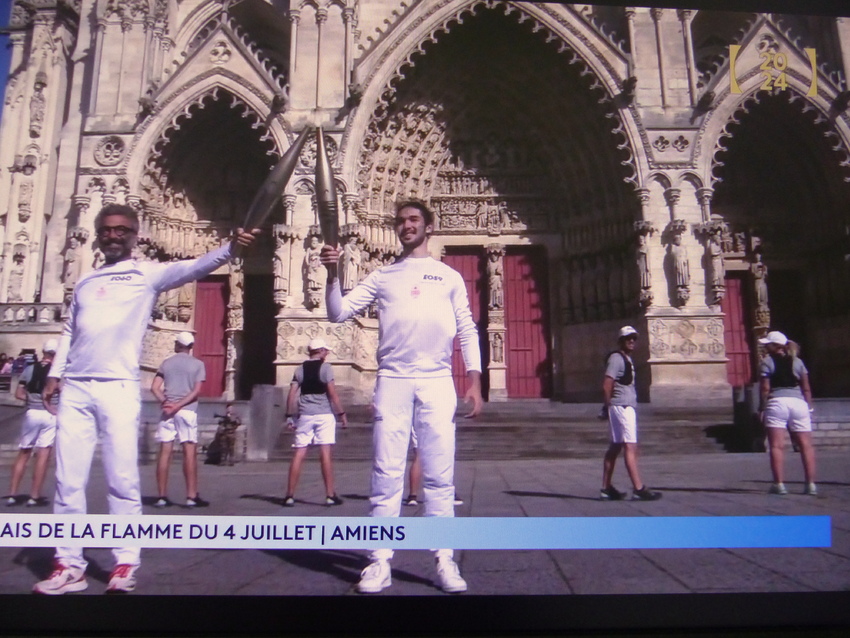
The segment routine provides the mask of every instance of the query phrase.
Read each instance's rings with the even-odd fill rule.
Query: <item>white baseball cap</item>
[[[639,335],[638,331],[632,326],[623,326],[619,331],[618,338],[623,338],[627,337],[631,335]]]
[[[320,338],[315,338],[310,341],[308,345],[308,351],[312,352],[317,351],[321,349],[326,349],[330,351],[330,349],[324,340]]]
[[[771,331],[763,338],[759,339],[759,344],[766,345],[770,343],[783,346],[788,344],[788,338],[782,333],[778,331]]]
[[[176,342],[184,346],[189,347],[194,344],[195,338],[193,334],[187,331],[179,332],[175,339]]]
[[[45,341],[42,350],[43,352],[47,352],[56,353],[58,346],[58,341],[52,338]]]

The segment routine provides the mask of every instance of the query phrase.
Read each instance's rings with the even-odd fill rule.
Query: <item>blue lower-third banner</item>
[[[0,547],[37,547],[66,546],[105,547],[128,546],[150,548],[314,549],[319,548],[344,549],[429,549],[436,548],[518,550],[541,549],[596,549],[826,547],[831,545],[831,520],[829,516],[734,516],[666,517],[419,518],[319,517],[262,517],[163,515],[155,516],[13,514],[0,516]]]

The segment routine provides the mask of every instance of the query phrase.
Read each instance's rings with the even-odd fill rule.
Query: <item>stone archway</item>
[[[780,330],[802,345],[802,356],[810,367],[813,389],[820,396],[845,396],[850,383],[847,367],[833,353],[846,343],[846,328],[850,315],[850,273],[845,262],[847,228],[850,221],[850,186],[837,135],[827,120],[803,98],[790,91],[756,94],[741,107],[721,138],[715,173],[721,180],[716,187],[711,211],[726,224],[725,254],[727,263],[734,269],[746,269],[744,281],[753,303],[749,313],[750,328],[758,333],[771,329]]]
[[[274,143],[256,113],[235,95],[218,86],[189,104],[152,146],[139,189],[142,226],[139,246],[148,258],[162,261],[199,255],[225,242],[231,230],[242,222],[243,216],[274,160]],[[149,335],[143,365],[155,368],[171,331],[192,326],[198,333],[198,344],[210,333],[204,356],[209,371],[204,391],[205,396],[245,397],[254,383],[275,383],[273,360],[275,346],[272,259],[273,245],[266,241],[244,261],[239,259],[205,283],[204,298],[216,300],[209,306],[199,307],[194,284],[189,284],[178,292],[162,296],[155,311],[157,331]],[[251,289],[254,312],[243,310],[244,289]],[[260,355],[251,357],[250,366],[241,366],[243,351],[268,354],[267,360]],[[284,221],[281,205],[273,212],[270,224]]]
[[[554,395],[576,398],[598,392],[598,359],[610,340],[609,326],[633,317],[637,311],[636,267],[629,247],[640,203],[626,182],[630,175],[627,146],[611,134],[621,131],[609,97],[593,73],[577,57],[559,53],[558,44],[515,16],[482,9],[427,45],[393,88],[392,95],[376,107],[358,150],[359,219],[369,226],[380,225],[398,198],[411,195],[429,202],[438,216],[433,242],[439,247],[476,246],[498,251],[500,246],[537,245],[545,247],[545,266],[550,276],[541,280],[552,333],[544,338],[553,345],[543,363],[549,375],[555,367]],[[491,303],[482,326],[489,335],[492,362],[506,348],[504,307]]]

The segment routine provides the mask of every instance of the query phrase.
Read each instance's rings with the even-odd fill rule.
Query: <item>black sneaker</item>
[[[337,494],[333,494],[326,497],[325,505],[329,506],[340,505],[344,502]]]
[[[42,497],[33,498],[31,497],[26,501],[25,505],[28,507],[43,507],[48,506],[50,502],[47,498],[42,496]]]
[[[419,504],[417,498],[418,497],[414,494],[410,494],[403,502],[405,506],[415,506]]]
[[[199,494],[194,497],[195,498],[188,497],[186,503],[186,507],[207,507],[211,504],[209,502],[201,498]]]
[[[166,497],[161,497],[153,503],[154,507],[159,508],[163,508],[172,506],[174,504]]]
[[[283,502],[283,506],[286,507],[294,507],[295,503],[294,497],[290,495],[288,495],[284,498]]]
[[[600,499],[603,500],[615,501],[622,500],[626,497],[626,493],[618,491],[613,485],[606,488],[600,490]]]
[[[662,494],[659,492],[654,492],[650,490],[645,486],[639,490],[635,490],[633,494],[632,500],[654,501],[658,500],[662,498]]]
[[[11,507],[16,505],[20,502],[17,496],[13,495],[9,495],[1,497],[6,505]]]

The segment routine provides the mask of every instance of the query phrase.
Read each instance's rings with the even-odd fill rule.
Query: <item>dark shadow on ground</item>
[[[359,581],[361,570],[368,565],[368,558],[361,555],[348,552],[324,550],[303,551],[297,550],[259,550],[269,555],[273,556],[293,566],[332,576],[353,586]],[[439,592],[439,589],[432,579],[422,577],[397,568],[392,568],[392,577],[394,581],[407,582],[416,584],[429,585]]]
[[[545,492],[526,491],[514,490],[507,490],[502,493],[514,496],[524,496],[546,498],[568,499],[581,500],[589,500],[596,501],[600,499],[598,497],[580,496],[568,494]]]

